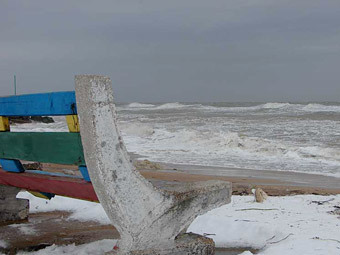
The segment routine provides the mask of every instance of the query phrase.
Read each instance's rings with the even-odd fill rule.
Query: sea
[[[335,176],[340,177],[340,103],[276,103],[181,103],[177,102],[167,103],[135,103],[117,103],[119,126],[123,139],[129,152],[139,155],[141,159],[146,159],[159,162],[200,166],[210,166],[259,170],[290,171]],[[56,123],[46,124],[37,123],[18,125],[14,127],[13,131],[67,131],[65,119],[61,117],[55,117]]]

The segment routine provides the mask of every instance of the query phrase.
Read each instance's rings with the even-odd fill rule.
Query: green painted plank
[[[45,132],[41,133],[35,132],[0,132],[0,158],[7,159],[16,159],[41,162],[46,163],[71,164],[74,165],[85,165],[83,150],[79,133],[59,132]]]

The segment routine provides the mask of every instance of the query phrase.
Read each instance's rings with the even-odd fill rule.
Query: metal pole
[[[14,95],[18,94],[17,93],[16,86],[16,75],[14,75]]]

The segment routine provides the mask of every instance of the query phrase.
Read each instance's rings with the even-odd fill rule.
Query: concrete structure
[[[25,220],[27,220],[28,216],[29,208],[29,201],[26,199],[17,199],[16,197],[17,193],[21,190],[19,188],[0,185],[0,225],[3,224],[7,224],[15,222],[19,222]]]
[[[75,78],[76,99],[80,126],[80,130],[86,163],[90,177],[99,200],[113,224],[119,232],[121,237],[117,245],[118,249],[112,253],[117,254],[213,254],[213,243],[211,239],[206,238],[195,235],[181,235],[175,240],[176,236],[185,230],[196,216],[217,207],[230,202],[231,186],[229,182],[214,181],[184,185],[180,188],[173,185],[164,186],[162,190],[155,187],[148,181],[142,177],[132,164],[125,147],[117,126],[116,115],[111,82],[108,77],[92,75],[80,75]]]

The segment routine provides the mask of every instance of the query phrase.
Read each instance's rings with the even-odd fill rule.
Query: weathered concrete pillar
[[[206,252],[211,245],[211,242],[208,246],[205,238],[195,236],[196,247],[201,247],[199,252],[188,253],[188,248],[179,241],[175,242],[175,238],[181,231],[185,230],[196,216],[230,201],[231,189],[230,183],[226,182],[216,181],[188,185],[181,190],[159,190],[140,175],[138,171],[134,168],[128,155],[116,123],[116,112],[113,97],[111,81],[108,77],[92,75],[78,75],[75,80],[77,107],[80,123],[80,130],[85,158],[91,180],[100,202],[114,225],[120,233],[121,238],[117,245],[119,249],[113,253],[118,254],[210,254],[201,252]],[[153,250],[157,253],[149,253]]]
[[[16,196],[20,190],[19,188],[7,186],[0,185],[0,225],[13,223],[14,222],[20,221],[27,220],[29,211],[29,201],[26,199],[17,199]]]

